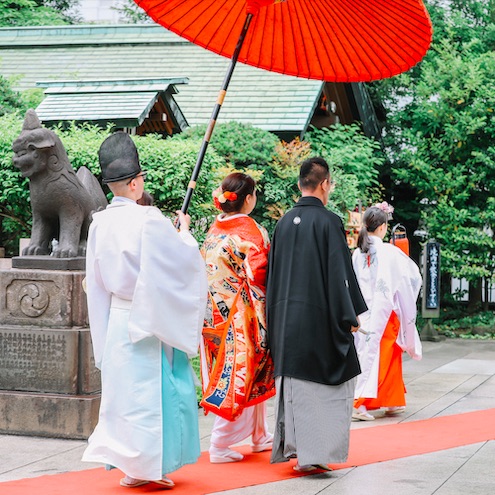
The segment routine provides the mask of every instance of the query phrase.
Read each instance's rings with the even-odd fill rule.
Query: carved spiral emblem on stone
[[[41,286],[32,283],[22,286],[19,292],[20,306],[21,311],[28,317],[39,317],[45,312],[48,307],[50,300],[48,291]]]

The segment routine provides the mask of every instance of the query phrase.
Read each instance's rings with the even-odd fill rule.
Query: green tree
[[[6,0],[0,0],[0,27],[40,26],[53,25],[62,25],[68,23],[68,16],[64,14],[64,10],[57,10],[49,4],[57,4],[57,2],[48,2],[33,0],[18,0],[14,1]]]
[[[195,162],[200,143],[196,138],[184,139],[179,135],[167,138],[157,135],[149,134],[144,136],[133,136],[138,151],[142,168],[148,172],[145,188],[154,198],[154,204],[170,217],[175,216],[175,211],[181,207]],[[73,125],[69,128],[64,130],[60,128],[56,129],[66,149],[71,164],[76,171],[82,166],[87,167],[97,178],[102,179],[98,159],[98,149],[109,133],[95,126],[89,125],[78,126]],[[214,149],[210,149],[205,159],[197,189],[193,196],[189,210],[197,239],[202,240],[206,232],[208,225],[216,212],[211,199],[211,191],[217,187],[217,171],[226,165],[224,159],[219,156]],[[109,191],[105,186],[104,191],[111,197]]]
[[[213,185],[209,192],[210,194],[220,183],[222,179],[232,171],[242,171],[251,175],[257,182],[258,202],[252,216],[271,232],[277,217],[274,212],[278,209],[273,205],[277,199],[270,195],[269,184],[272,177],[272,166],[279,140],[274,134],[247,124],[232,121],[225,123],[217,124],[211,138],[206,157],[213,150],[221,156],[224,162],[223,166],[215,168],[212,172]],[[192,127],[182,134],[177,135],[177,139],[189,140],[194,139],[198,144],[196,152],[197,155],[206,129],[205,125]],[[198,189],[203,187],[202,171],[198,184]],[[282,188],[285,194],[285,184],[279,183],[278,187]]]
[[[24,105],[21,94],[12,89],[10,82],[7,79],[0,75],[0,116],[19,110],[24,110]]]
[[[41,102],[44,96],[42,88],[33,88],[20,92],[13,89],[13,84],[11,79],[8,79],[0,75],[0,116],[15,112],[23,114],[30,108],[36,108]]]
[[[385,159],[381,146],[378,142],[364,135],[358,123],[349,125],[334,125],[328,128],[314,129],[307,133],[305,138],[311,145],[312,154],[321,156],[325,158],[336,175],[336,189],[334,194],[344,194],[340,200],[341,209],[353,209],[359,199],[363,200],[375,198],[380,199],[381,192],[378,180],[379,170]],[[343,192],[349,185],[352,177],[355,184],[352,190],[353,194],[347,194]],[[338,177],[344,180],[345,184],[338,184]]]
[[[428,2],[435,29],[435,34],[431,49],[421,64],[408,73],[383,83],[381,90],[387,89],[385,105],[388,109],[387,141],[395,190],[411,188],[416,198],[413,206],[421,212],[420,225],[428,232],[428,237],[437,239],[442,244],[442,270],[452,276],[469,280],[472,288],[481,288],[480,278],[492,279],[495,268],[495,148],[493,144],[495,135],[495,54],[493,50],[495,43],[494,2],[490,0],[480,1],[451,1],[449,10],[439,2]],[[472,301],[480,301],[480,290]]]

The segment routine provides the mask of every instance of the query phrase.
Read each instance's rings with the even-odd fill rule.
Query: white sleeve
[[[143,228],[141,247],[141,264],[130,313],[129,330],[131,341],[135,342],[152,335],[169,345],[185,352],[190,356],[197,355],[206,306],[207,292],[206,268],[197,243],[189,233],[178,233],[170,220],[164,218],[158,210],[150,209]]]
[[[397,338],[397,344],[414,359],[419,360],[422,358],[422,347],[416,325],[417,308],[416,304],[422,282],[419,270],[417,266],[411,259],[404,255],[399,262],[402,264],[407,263],[407,267],[402,276],[396,294],[396,303],[398,307],[398,315],[400,322],[400,327],[399,334]]]
[[[94,250],[94,231],[96,224],[92,223],[88,234],[88,238],[86,258],[86,284],[88,313],[95,363],[96,367],[100,369],[103,355],[107,332],[111,300],[111,296],[104,288]]]

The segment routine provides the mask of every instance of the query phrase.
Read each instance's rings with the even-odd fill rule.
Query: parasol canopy
[[[430,45],[432,36],[432,25],[422,0],[288,0],[277,4],[270,0],[134,0],[156,22],[186,39],[213,52],[229,58],[233,56],[247,13],[251,13],[253,17],[238,57],[239,62],[271,71],[299,77],[336,82],[363,82],[391,77],[408,70],[422,59]]]
[[[432,25],[422,0],[133,0],[157,23],[198,45],[226,57],[231,61],[206,131],[181,210],[187,211],[211,136],[237,61],[263,69],[288,75],[332,82],[362,82],[391,77],[408,70],[422,59],[430,45],[432,37]]]

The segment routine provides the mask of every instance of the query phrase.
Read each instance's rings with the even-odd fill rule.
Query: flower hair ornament
[[[214,200],[214,203],[216,208],[221,210],[221,204],[225,203],[227,201],[236,201],[237,199],[237,194],[234,192],[226,191],[222,191],[221,187],[220,187],[213,191],[212,195]]]
[[[383,211],[387,214],[389,220],[392,219],[392,215],[394,211],[394,207],[390,205],[385,201],[381,202],[383,203],[378,203],[373,206]]]

